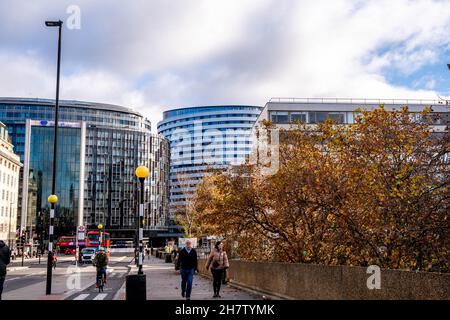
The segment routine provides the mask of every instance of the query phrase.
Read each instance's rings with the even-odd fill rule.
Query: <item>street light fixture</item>
[[[59,21],[45,21],[45,25],[48,27],[58,27],[62,26],[62,22],[63,23],[60,19]]]
[[[138,270],[138,274],[143,274],[142,268],[143,258],[143,237],[144,203],[144,180],[148,177],[149,173],[149,169],[144,166],[139,166],[136,170],[136,176],[138,177],[141,186],[140,191],[140,195],[139,218],[139,231],[138,235],[139,243],[139,255],[138,264],[139,268]]]
[[[46,21],[45,24],[48,27],[58,27],[59,30],[58,35],[58,45],[57,68],[56,94],[55,107],[54,133],[53,150],[53,164],[52,177],[52,195],[48,199],[51,205],[50,215],[49,238],[49,244],[47,268],[47,273],[46,294],[51,295],[52,260],[53,256],[53,227],[55,212],[55,205],[58,199],[55,194],[56,192],[56,162],[58,135],[58,122],[59,100],[60,71],[61,51],[61,34],[63,21],[59,20],[57,21]]]

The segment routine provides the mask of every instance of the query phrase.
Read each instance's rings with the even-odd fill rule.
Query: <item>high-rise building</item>
[[[106,231],[111,233],[111,239],[134,239],[138,222],[137,215],[139,202],[138,183],[135,173],[136,166],[144,165],[150,168],[150,176],[145,185],[145,220],[144,237],[152,236],[156,237],[167,232],[168,218],[168,171],[169,151],[168,142],[162,137],[151,133],[151,124],[146,118],[131,109],[114,105],[75,101],[60,101],[57,158],[56,190],[59,200],[56,208],[55,235],[73,234],[77,225],[83,225],[92,230],[100,223],[104,225]],[[46,239],[49,205],[46,198],[51,194],[54,112],[54,101],[45,99],[0,98],[0,118],[8,127],[11,137],[24,164],[24,168],[20,183],[21,191],[19,225],[35,238]]]
[[[6,125],[0,122],[0,239],[8,242],[10,247],[14,245],[16,236],[16,226],[18,202],[19,180],[20,167],[23,165],[20,162],[20,157],[14,153],[13,145],[7,129]]]
[[[446,101],[430,100],[422,100],[370,99],[345,99],[323,98],[272,98],[265,106],[255,123],[253,130],[253,135],[258,137],[258,142],[253,144],[253,149],[251,157],[253,163],[261,163],[261,157],[268,159],[267,153],[273,153],[273,150],[267,145],[268,135],[274,134],[262,129],[261,123],[265,121],[269,121],[273,124],[274,128],[285,129],[295,128],[295,124],[299,121],[308,125],[314,125],[323,122],[327,119],[331,119],[337,123],[342,124],[350,124],[354,123],[354,118],[358,111],[357,109],[366,110],[373,110],[383,105],[385,109],[393,111],[400,110],[404,106],[408,106],[408,110],[412,115],[420,113],[427,107],[431,107],[432,111],[429,116],[429,120],[434,132],[438,133],[445,131],[450,122],[450,107]]]
[[[229,105],[220,106],[201,106],[181,108],[164,111],[163,120],[158,123],[158,132],[167,138],[170,142],[170,205],[169,214],[173,220],[176,212],[184,210],[195,189],[207,170],[211,168],[222,170],[226,169],[232,164],[237,164],[245,160],[251,150],[251,129],[262,108],[257,106]]]

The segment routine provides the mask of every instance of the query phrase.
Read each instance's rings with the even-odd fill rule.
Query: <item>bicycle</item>
[[[99,290],[99,292],[103,292],[105,283],[106,274],[106,270],[104,269],[103,268],[100,272],[100,276],[97,276],[97,286]]]

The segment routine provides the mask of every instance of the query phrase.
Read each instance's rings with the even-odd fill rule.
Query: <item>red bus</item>
[[[60,253],[67,254],[65,255],[75,254],[76,248],[76,237],[74,236],[61,236],[57,241],[57,252]],[[85,246],[85,242],[84,241],[80,241],[79,240],[78,245],[81,249]]]
[[[98,231],[90,231],[87,233],[86,246],[87,247],[92,247],[96,248],[100,247],[100,240],[99,242],[100,232]],[[110,234],[106,232],[102,232],[102,245],[101,245],[105,250],[108,254],[110,250],[111,241],[110,240]]]

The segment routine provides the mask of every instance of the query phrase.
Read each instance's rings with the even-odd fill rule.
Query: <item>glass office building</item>
[[[245,160],[251,150],[251,129],[260,113],[262,108],[257,106],[229,105],[221,106],[200,106],[175,109],[164,112],[162,121],[158,122],[158,132],[170,141],[170,196],[169,214],[173,220],[177,211],[183,211],[194,192],[196,187],[209,168],[223,170],[234,164],[238,164]]]
[[[282,129],[287,130],[296,128],[299,122],[312,127],[329,119],[333,120],[336,123],[344,125],[355,123],[355,117],[363,110],[370,111],[380,107],[381,104],[387,111],[399,111],[406,105],[412,117],[418,117],[421,112],[426,108],[431,107],[431,112],[424,120],[429,124],[435,134],[441,134],[447,130],[450,122],[450,109],[447,101],[441,100],[397,99],[366,99],[312,98],[272,98],[265,106],[258,118],[252,130],[254,137],[258,136],[258,141],[254,141],[250,162],[267,165],[274,150],[268,145],[269,137],[273,140],[277,136],[276,129]],[[270,121],[273,125],[275,130],[267,130],[260,124],[265,121]]]
[[[138,181],[135,175],[136,166],[144,165],[150,168],[151,177],[145,181],[145,226],[144,237],[157,237],[168,232],[168,171],[169,151],[168,142],[163,137],[152,134],[150,122],[138,113],[128,108],[114,105],[75,101],[60,101],[58,140],[56,188],[59,200],[57,206],[55,224],[55,235],[73,234],[78,224],[94,230],[99,223],[103,224],[113,239],[134,239],[137,225],[138,191]],[[46,199],[51,192],[53,139],[54,101],[45,99],[0,98],[0,120],[7,125],[14,143],[24,165],[21,181],[19,225],[35,238],[46,238],[46,228],[49,206]]]
[[[77,222],[76,219],[78,211],[80,164],[80,128],[61,127],[58,131],[59,146],[57,152],[56,188],[59,200],[57,204],[57,209],[58,215],[55,221],[55,234],[70,234]],[[48,126],[31,126],[30,141],[30,152],[29,160],[27,164],[29,174],[28,177],[28,201],[31,201],[27,207],[27,220],[30,231],[33,226],[33,222],[44,218],[49,213],[48,208],[47,198],[52,192],[53,139],[54,135],[53,128]],[[37,231],[40,231],[41,225],[36,223],[35,227]],[[44,228],[43,233],[47,232]]]
[[[436,131],[443,131],[449,122],[449,107],[444,101],[434,100],[425,100],[411,99],[407,100],[393,99],[345,99],[323,98],[272,98],[265,106],[257,120],[257,125],[264,120],[270,120],[276,127],[287,129],[299,121],[306,124],[316,124],[325,122],[328,118],[339,124],[352,124],[358,109],[371,111],[383,105],[386,110],[394,111],[399,110],[404,106],[408,106],[409,111],[412,115],[420,113],[427,107],[431,107],[432,111],[430,115],[431,123]]]

